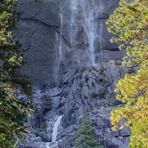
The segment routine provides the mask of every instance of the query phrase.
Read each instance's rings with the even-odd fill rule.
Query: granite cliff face
[[[118,0],[42,0],[39,6],[37,5],[34,0],[18,0],[17,11],[21,13],[21,17],[18,23],[15,31],[15,35],[19,40],[21,42],[25,57],[26,63],[22,70],[23,74],[28,76],[33,85],[33,104],[37,111],[28,119],[28,123],[31,127],[25,143],[18,147],[23,148],[74,148],[74,142],[78,134],[78,127],[81,119],[85,114],[89,117],[92,124],[95,128],[98,139],[105,148],[128,148],[128,142],[129,132],[127,129],[117,132],[112,132],[109,117],[110,112],[119,102],[115,101],[113,91],[115,86],[115,82],[123,75],[124,71],[120,61],[124,53],[118,50],[117,46],[108,42],[111,36],[107,31],[105,23],[111,13],[118,5]]]
[[[34,0],[19,0],[17,9],[21,14],[21,18],[17,26],[16,35],[19,39],[22,45],[22,49],[24,50],[26,64],[24,68],[24,74],[30,75],[32,82],[36,85],[48,85],[52,87],[56,86],[62,73],[75,70],[78,67],[95,65],[93,64],[97,63],[104,62],[108,61],[112,59],[120,59],[121,55],[116,46],[110,43],[109,42],[110,35],[107,31],[105,24],[105,22],[114,9],[118,4],[118,0],[52,0],[43,0],[40,5],[35,4]]]

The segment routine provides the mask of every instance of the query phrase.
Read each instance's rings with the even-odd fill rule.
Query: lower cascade
[[[63,116],[58,116],[53,128],[52,137],[52,141],[53,143],[56,142],[57,137],[60,124]]]

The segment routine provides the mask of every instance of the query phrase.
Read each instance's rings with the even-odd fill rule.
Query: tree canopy
[[[108,30],[113,33],[116,37],[113,37],[111,41],[116,43],[120,45],[120,49],[126,49],[126,55],[123,62],[129,68],[131,68],[135,71],[132,73],[127,73],[124,78],[118,81],[116,91],[115,89],[116,94],[116,98],[124,104],[123,107],[119,107],[113,111],[112,110],[111,117],[112,123],[115,130],[120,129],[126,126],[130,128],[131,133],[130,142],[130,148],[148,148],[148,0],[135,0],[128,2],[125,0],[120,0],[119,6],[111,16],[107,22]]]
[[[29,113],[30,108],[28,102],[23,101],[19,100],[17,90],[18,92],[18,89],[25,93],[26,88],[28,88],[28,84],[24,81],[20,74],[20,68],[23,62],[23,58],[20,51],[19,50],[20,46],[18,42],[16,41],[12,35],[12,30],[15,26],[18,16],[16,12],[15,13],[16,0],[1,0],[0,3],[0,147],[3,148],[13,148],[17,145],[15,144],[18,138],[22,137],[23,133],[24,135],[25,129],[24,122],[26,121],[27,113]]]
[[[76,148],[102,148],[97,138],[95,133],[95,129],[92,127],[90,122],[88,118],[87,117],[83,117],[85,118],[82,118],[82,120],[80,124],[79,131],[79,136],[76,140]]]

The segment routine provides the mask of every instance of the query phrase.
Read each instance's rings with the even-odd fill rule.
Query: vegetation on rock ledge
[[[79,136],[76,141],[76,148],[102,148],[102,147],[99,142],[97,138],[95,133],[95,129],[92,127],[90,122],[88,118],[86,117],[85,117],[81,119],[81,121],[79,129]]]

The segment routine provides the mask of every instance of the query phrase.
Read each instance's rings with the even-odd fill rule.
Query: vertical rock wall
[[[120,61],[124,53],[119,51],[116,45],[109,43],[109,40],[111,36],[107,31],[105,23],[109,16],[118,5],[118,0],[42,0],[39,6],[34,0],[18,0],[17,10],[21,15],[20,20],[17,24],[15,32],[15,36],[17,37],[22,45],[26,64],[24,66],[22,70],[23,74],[28,76],[33,85],[33,105],[36,110],[32,117],[28,119],[28,123],[31,127],[25,144],[18,146],[22,148],[74,148],[74,141],[78,134],[78,127],[81,119],[84,115],[88,116],[93,126],[96,130],[96,134],[99,140],[105,148],[128,148],[129,132],[127,129],[117,132],[113,132],[111,129],[111,124],[109,119],[109,115],[112,109],[120,103],[114,100],[114,89],[116,81],[125,73],[119,60]]]
[[[18,2],[17,9],[21,16],[20,20],[17,25],[17,30],[16,28],[15,34],[21,43],[24,51],[26,64],[25,65],[23,71],[24,74],[29,75],[30,79],[33,83],[33,84],[42,86],[44,85],[48,85],[52,87],[56,86],[59,81],[60,76],[64,73],[68,71],[73,71],[79,67],[85,67],[89,65],[93,61],[96,63],[104,62],[108,61],[112,59],[119,59],[122,57],[122,53],[119,52],[116,46],[109,43],[110,35],[107,31],[105,24],[105,22],[114,9],[118,4],[118,0],[79,0],[42,0],[40,5],[36,5],[35,0],[19,0]],[[74,2],[75,6],[72,6]],[[71,37],[75,35],[75,38]]]

